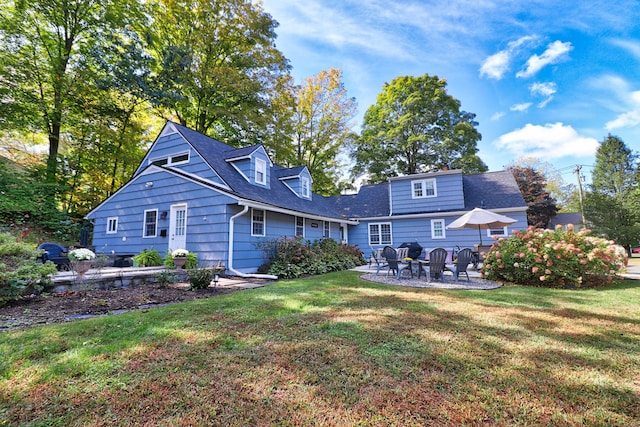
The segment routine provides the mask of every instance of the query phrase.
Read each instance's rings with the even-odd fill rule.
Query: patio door
[[[170,211],[169,245],[169,250],[172,251],[176,249],[186,249],[187,220],[186,222],[187,206],[185,203],[180,205],[172,205]]]

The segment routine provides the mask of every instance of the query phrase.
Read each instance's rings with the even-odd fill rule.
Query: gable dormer
[[[436,172],[395,177],[389,178],[390,197],[392,214],[410,214],[426,212],[433,212],[462,209],[464,208],[464,196],[462,174],[462,170],[448,170]]]
[[[272,164],[269,157],[261,144],[248,147],[229,151],[225,153],[225,161],[232,165],[249,183],[266,188],[270,188],[270,171]]]
[[[306,166],[297,167],[286,169],[282,169],[277,172],[278,179],[286,185],[294,194],[303,199],[312,200],[312,181],[311,176]]]

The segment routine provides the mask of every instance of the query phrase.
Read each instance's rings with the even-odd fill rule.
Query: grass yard
[[[624,281],[610,288],[591,290],[556,290],[510,286],[491,291],[451,291],[393,287],[361,281],[355,272],[342,272],[298,280],[278,282],[262,288],[156,309],[0,334],[0,426],[134,426],[308,426],[436,426],[479,425],[628,426],[640,424],[640,281]]]

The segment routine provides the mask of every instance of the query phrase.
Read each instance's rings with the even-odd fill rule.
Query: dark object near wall
[[[70,261],[67,255],[68,253],[67,248],[57,243],[53,242],[46,242],[39,245],[37,249],[45,251],[43,255],[38,259],[43,262],[51,261],[55,264],[58,270],[70,270]]]
[[[419,258],[422,252],[423,248],[423,247],[416,242],[412,242],[404,242],[397,248],[409,248],[408,254],[408,258],[409,257],[415,260],[415,259]]]

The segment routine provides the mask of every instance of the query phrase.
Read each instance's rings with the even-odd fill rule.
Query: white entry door
[[[169,241],[169,250],[172,251],[176,249],[186,249],[187,215],[187,204],[182,204],[180,205],[171,205],[170,216]]]

